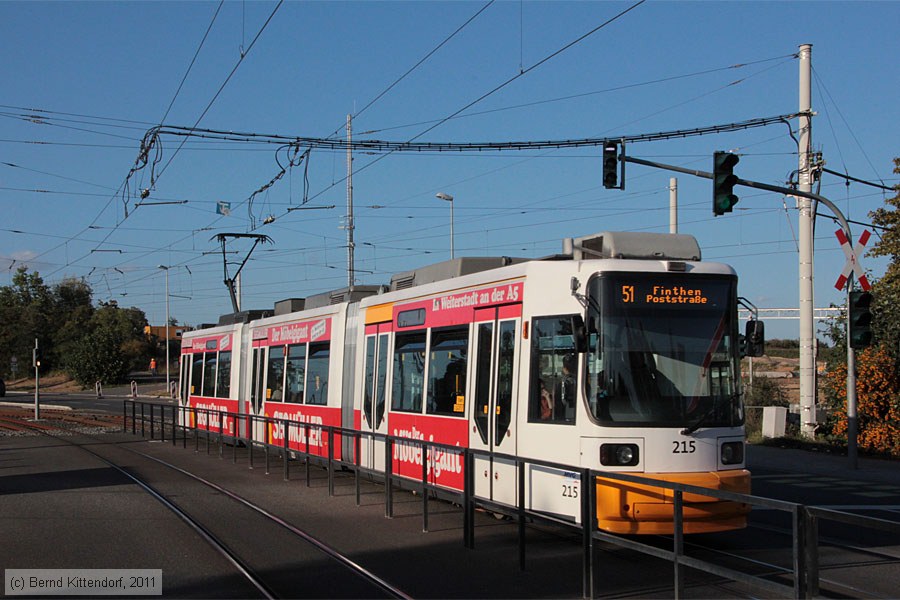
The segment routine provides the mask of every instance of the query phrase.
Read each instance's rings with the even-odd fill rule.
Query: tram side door
[[[489,454],[476,453],[474,460],[474,470],[475,496],[512,505],[516,504],[517,477],[515,460],[501,455],[516,455],[516,409],[517,365],[516,356],[520,318],[503,318],[503,309],[495,307],[475,310],[474,372],[473,377],[474,402],[470,435],[470,448],[483,451]]]
[[[251,361],[250,402],[247,410],[253,417],[260,417],[264,415],[264,411],[266,359],[266,348],[262,346],[257,346],[252,348]],[[254,419],[252,437],[253,441],[267,441],[266,437],[267,427],[263,419]]]
[[[192,362],[192,354],[182,354],[180,358],[179,377],[180,381],[178,397],[179,412],[180,414],[179,421],[182,426],[193,426],[193,422],[190,417],[187,409],[189,405],[190,377],[191,377],[190,370]]]
[[[385,470],[385,442],[383,437],[379,438],[376,434],[388,435],[386,404],[387,371],[390,367],[389,353],[390,325],[386,323],[371,327],[372,333],[367,332],[365,340],[365,356],[361,428],[364,435],[360,443],[361,461],[364,466],[378,470]]]

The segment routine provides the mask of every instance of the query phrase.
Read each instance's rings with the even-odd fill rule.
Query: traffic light
[[[848,317],[850,345],[852,349],[862,349],[871,345],[873,340],[873,334],[871,328],[872,315],[871,312],[872,294],[870,292],[856,291],[852,291],[849,295],[849,313]]]
[[[33,348],[33,367],[40,367],[42,360],[42,351],[39,347]]]
[[[602,175],[604,188],[609,189],[620,189],[618,178],[619,169],[618,160],[618,151],[619,147],[618,142],[605,142],[603,148],[603,156]]]
[[[744,352],[744,356],[757,357],[763,356],[765,352],[765,340],[764,321],[754,320],[747,321],[744,340],[745,345]]]
[[[733,168],[739,161],[739,157],[735,154],[724,152],[714,152],[713,184],[713,212],[716,217],[732,211],[733,207],[739,199],[733,192],[733,188],[739,178],[733,174]]]

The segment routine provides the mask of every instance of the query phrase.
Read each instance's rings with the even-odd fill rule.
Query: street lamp
[[[455,259],[454,250],[454,233],[453,229],[454,225],[453,208],[453,196],[442,192],[436,193],[436,198],[450,203],[450,243],[451,259]]]
[[[166,394],[171,395],[170,380],[169,332],[169,266],[159,265],[158,268],[165,271],[166,291],[166,304],[165,327],[166,364]]]

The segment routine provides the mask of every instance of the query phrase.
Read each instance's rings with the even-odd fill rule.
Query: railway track
[[[38,421],[33,420],[34,410],[18,407],[1,407],[0,412],[0,434],[38,435],[42,432],[56,431],[62,434],[70,434],[74,431],[90,432],[113,431],[122,429],[122,416],[116,415],[83,414],[70,411],[54,409],[42,409],[40,413],[42,418]]]
[[[46,422],[33,423],[5,414],[0,417],[0,422],[12,432],[46,436],[61,441],[89,454],[124,476],[172,512],[230,564],[259,598],[318,598],[322,597],[349,598],[410,598],[404,592],[370,572],[339,551],[255,503],[226,488],[158,458],[131,448],[116,446],[113,453],[106,441],[77,429],[94,425],[90,418],[48,418]],[[136,464],[123,457],[137,457],[144,464]],[[222,519],[221,515],[234,515],[237,507],[240,517]],[[113,419],[109,424],[121,428],[121,417],[116,424]],[[293,565],[290,569],[282,567],[286,561]],[[217,596],[216,590],[210,590],[209,596]]]
[[[770,519],[754,519],[746,531],[688,537],[684,546],[688,555],[788,586],[792,585],[791,562],[792,530]],[[858,544],[824,530],[819,538],[820,566],[820,595],[826,597],[887,598],[896,596],[895,590],[885,589],[882,582],[875,584],[865,581],[867,571],[856,567],[896,569],[900,562],[900,551],[896,543],[876,545]],[[176,479],[160,488],[174,490],[167,496],[188,504],[187,512],[218,511],[210,503],[192,504],[191,497],[215,497],[217,502],[238,502],[271,527],[276,526],[283,530],[280,535],[302,538],[350,570],[362,568],[345,557],[332,556],[332,549],[257,505],[225,488],[154,456],[129,448],[128,452],[168,472]],[[694,589],[707,594],[712,590],[722,597],[756,597],[759,593],[750,586],[705,573],[687,570],[685,591]],[[670,596],[672,589],[663,579],[648,577],[642,583],[630,583],[609,589],[599,579],[595,597]],[[652,560],[600,542],[596,549],[598,563],[603,567],[622,560],[639,560],[645,563]],[[578,547],[581,538],[570,530],[536,523],[528,528],[563,538],[571,538],[573,549]],[[400,589],[380,587],[378,577],[369,573],[379,596],[405,597]],[[220,536],[225,547],[243,546],[242,537],[236,531],[226,532]],[[67,420],[58,424],[61,430],[71,430],[94,420],[81,418],[78,424]],[[661,548],[671,549],[672,538],[659,537],[653,543]],[[102,440],[86,435],[94,448],[107,448]],[[183,482],[187,477],[192,485],[206,488],[203,492],[189,491]],[[284,594],[277,586],[260,595],[278,596]],[[896,509],[894,505],[883,507],[886,513]],[[53,431],[44,430],[42,435],[54,435]],[[661,564],[661,569],[671,572],[671,568]],[[322,595],[335,596],[334,589]],[[248,565],[248,570],[253,573],[253,565]],[[287,594],[296,597],[296,590]],[[364,593],[368,597],[377,593]]]

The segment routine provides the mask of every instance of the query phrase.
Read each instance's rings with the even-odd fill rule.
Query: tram
[[[181,406],[285,419],[309,425],[282,430],[277,421],[222,419],[197,413],[195,426],[283,446],[319,455],[340,458],[358,451],[362,467],[382,471],[389,460],[393,474],[421,481],[423,470],[422,440],[442,445],[430,451],[424,468],[433,485],[459,491],[464,485],[463,449],[476,449],[472,479],[477,497],[509,505],[517,504],[517,458],[525,460],[525,501],[528,509],[579,522],[581,511],[579,469],[627,473],[738,493],[750,492],[750,474],[745,467],[745,434],[739,367],[741,355],[761,346],[762,323],[747,322],[748,345],[738,330],[737,274],[728,265],[702,261],[699,245],[691,235],[606,232],[564,241],[563,254],[541,259],[461,258],[393,276],[389,286],[361,286],[278,303],[273,315],[251,315],[183,335],[180,398]],[[607,532],[631,534],[670,534],[673,530],[673,501],[669,490],[600,477],[596,481],[598,526]],[[749,506],[700,495],[684,494],[684,532],[711,532],[745,527]],[[322,425],[362,431],[358,447],[322,435]],[[387,456],[384,436],[394,436],[392,452]]]

